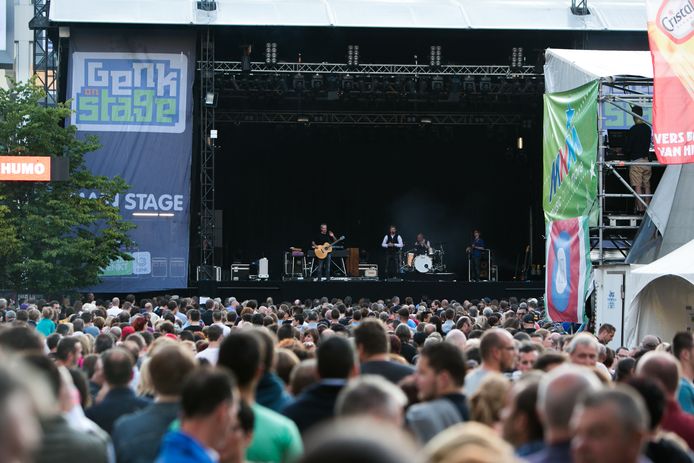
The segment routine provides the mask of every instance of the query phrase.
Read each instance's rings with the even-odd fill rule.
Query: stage
[[[399,296],[401,299],[410,296],[416,301],[423,299],[454,299],[460,301],[486,297],[499,299],[514,296],[519,298],[540,297],[544,292],[544,281],[506,281],[494,282],[440,281],[433,279],[426,281],[416,281],[392,280],[386,281],[352,279],[348,281],[333,279],[329,281],[298,280],[288,281],[223,281],[204,284],[197,288],[189,288],[186,295],[193,295],[224,298],[232,296],[240,300],[251,299],[264,300],[268,297],[272,297],[275,303],[299,299],[327,297],[332,298],[343,298],[350,295],[355,301],[361,298],[367,298],[372,301]]]

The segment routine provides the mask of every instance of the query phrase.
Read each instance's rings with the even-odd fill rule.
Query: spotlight
[[[301,123],[307,125],[311,122],[310,121],[309,117],[305,116],[299,116],[297,119],[297,123]]]
[[[319,91],[323,89],[323,85],[324,81],[323,80],[323,76],[319,74],[316,74],[312,77],[311,82],[311,88],[316,91]]]
[[[522,136],[517,137],[516,146],[519,151],[523,150],[524,146],[524,141]]]
[[[511,68],[517,70],[521,68],[524,64],[525,60],[523,47],[512,47],[511,64]]]
[[[354,81],[353,77],[348,74],[343,77],[342,82],[342,90],[346,92],[348,92],[352,90],[354,85]]]
[[[303,92],[305,88],[305,81],[303,75],[299,73],[297,73],[293,78],[293,89],[298,92]]]
[[[442,56],[442,47],[439,45],[432,45],[430,48],[430,58],[429,65],[432,67],[436,67],[441,66]]]
[[[348,45],[347,64],[350,66],[358,66],[359,64],[359,45]]]
[[[480,85],[479,83],[480,91],[481,93],[485,94],[491,92],[491,79],[489,76],[485,76],[480,79]]]
[[[212,92],[207,92],[205,96],[204,101],[205,106],[210,107],[216,107],[217,101],[217,97],[216,93]]]
[[[472,94],[476,92],[475,80],[473,77],[468,75],[464,78],[463,85],[463,93],[466,94]]]
[[[432,119],[427,117],[424,117],[420,119],[420,123],[423,125],[429,125],[432,123]]]
[[[433,91],[436,92],[440,92],[444,89],[444,84],[443,77],[439,76],[435,76],[432,80],[431,86]]]

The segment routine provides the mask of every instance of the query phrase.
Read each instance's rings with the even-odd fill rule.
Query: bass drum
[[[414,266],[417,272],[422,273],[427,273],[433,271],[433,262],[431,257],[427,255],[418,255],[414,260]]]

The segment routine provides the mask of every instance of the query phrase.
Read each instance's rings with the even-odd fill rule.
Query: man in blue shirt
[[[220,369],[200,368],[195,372],[189,375],[183,386],[181,402],[182,416],[179,430],[167,433],[163,438],[162,447],[156,462],[161,463],[213,463],[219,460],[219,452],[225,449],[229,435],[237,425],[238,405],[238,398],[233,394],[234,384],[230,374]]]
[[[480,264],[482,253],[485,249],[485,243],[481,236],[480,230],[474,229],[473,234],[474,238],[471,244],[467,249],[467,251],[470,255],[471,262],[470,273],[470,281],[480,281]]]

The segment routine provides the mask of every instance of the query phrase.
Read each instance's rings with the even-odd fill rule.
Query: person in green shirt
[[[49,307],[44,307],[42,310],[42,318],[38,323],[36,327],[37,331],[47,337],[54,332],[55,332],[56,326],[55,322],[52,320],[53,314],[53,310]]]
[[[253,411],[254,417],[253,439],[246,453],[246,460],[255,462],[290,463],[298,459],[304,450],[299,430],[294,422],[278,413],[260,405],[255,402],[255,393],[257,384],[264,373],[263,363],[264,345],[261,341],[258,334],[251,330],[230,333],[221,344],[217,366],[231,370],[236,377],[241,399],[250,405]]]

